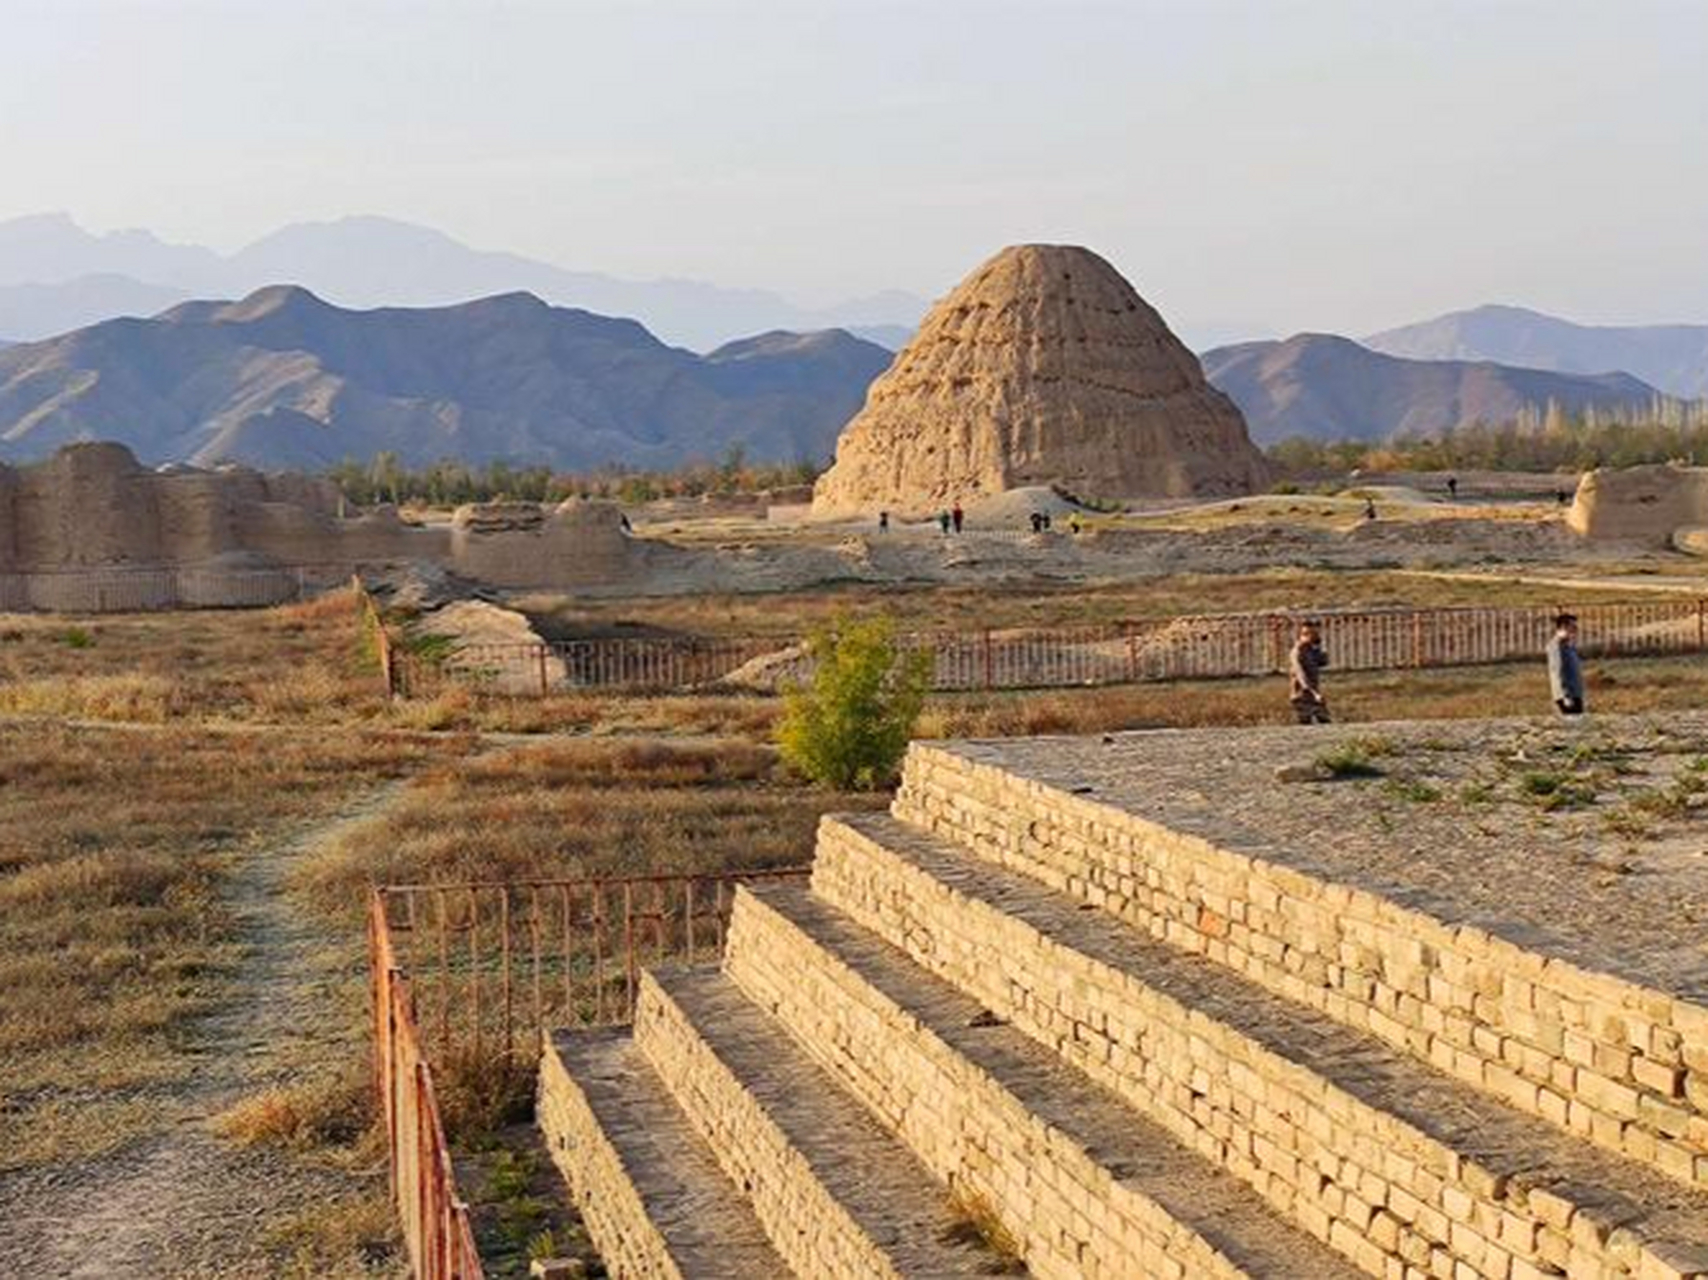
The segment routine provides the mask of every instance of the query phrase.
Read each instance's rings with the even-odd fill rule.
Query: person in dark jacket
[[[1547,661],[1553,702],[1560,714],[1569,716],[1582,715],[1585,710],[1585,691],[1581,659],[1577,648],[1578,622],[1574,615],[1562,613],[1555,618],[1555,632],[1547,647]]]
[[[1331,718],[1321,684],[1321,673],[1328,664],[1328,657],[1322,646],[1320,622],[1308,620],[1301,624],[1296,642],[1291,651],[1289,663],[1290,683],[1290,701],[1299,724],[1329,723]]]

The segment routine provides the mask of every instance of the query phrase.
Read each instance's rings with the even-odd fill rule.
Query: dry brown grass
[[[578,601],[553,612],[544,622],[557,636],[574,637],[658,632],[726,636],[799,636],[843,611],[879,610],[894,615],[903,629],[961,632],[969,627],[1071,626],[1188,614],[1299,608],[1556,604],[1562,590],[1495,576],[1476,580],[1383,570],[1328,571],[1302,568],[1236,573],[1186,573],[1141,581],[1099,584],[1038,582],[965,586],[840,585],[801,592],[744,595],[718,594],[638,600]],[[1653,593],[1587,588],[1572,592],[1574,602],[1653,598]]]
[[[189,718],[271,722],[358,723],[382,720],[387,714],[378,679],[362,649],[350,594],[342,590],[304,604],[270,609],[121,614],[72,619],[48,615],[0,615],[0,713],[156,723]]]
[[[269,1088],[239,1101],[215,1118],[216,1131],[242,1146],[273,1145],[301,1149],[329,1146],[349,1146],[363,1137],[371,1109],[372,1084],[360,1062],[343,1063],[342,1069],[320,1073],[287,1086]]]
[[[220,887],[230,859],[377,780],[408,772],[437,747],[422,740],[348,732],[265,736],[184,729],[108,730],[47,724],[0,726],[0,1064],[0,1166],[107,1150],[148,1126],[172,1122],[170,1086],[194,1068],[183,1052],[192,1021],[215,1006],[238,957]]]
[[[306,861],[297,885],[317,911],[347,915],[360,908],[363,887],[372,882],[474,881],[767,867],[807,859],[818,817],[828,810],[877,804],[873,799],[812,790],[783,777],[771,749],[739,740],[696,741],[571,739],[493,751],[472,761],[430,770],[414,781],[399,803]]]

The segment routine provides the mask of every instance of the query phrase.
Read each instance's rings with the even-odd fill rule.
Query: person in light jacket
[[[1561,613],[1555,618],[1555,632],[1548,644],[1546,651],[1552,698],[1556,708],[1561,715],[1574,716],[1585,712],[1585,693],[1581,658],[1577,649],[1578,621],[1573,614]]]

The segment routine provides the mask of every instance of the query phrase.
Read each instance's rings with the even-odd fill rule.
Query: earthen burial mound
[[[919,332],[869,390],[864,409],[842,430],[834,465],[814,488],[815,516],[866,514],[878,509],[914,516],[1023,486],[1055,485],[1085,500],[1245,493],[1262,484],[1266,467],[1232,401],[1206,383],[1200,365],[1158,314],[1108,262],[1086,248],[1024,244],[1005,249],[983,264],[930,312]]]

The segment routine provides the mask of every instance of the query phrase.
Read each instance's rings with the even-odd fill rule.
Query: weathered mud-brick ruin
[[[927,315],[918,333],[870,388],[864,409],[843,428],[833,466],[816,484],[813,509],[817,515],[926,514],[1008,490],[1053,484],[1082,499],[1243,494],[1262,484],[1267,468],[1233,402],[1207,383],[1197,359],[1113,266],[1087,248],[1023,244],[1005,249],[979,267]]]
[[[548,1140],[613,1275],[715,1277],[985,1275],[1004,1260],[1044,1277],[1580,1278],[1708,1276],[1708,963],[1699,911],[1708,901],[1708,871],[1684,858],[1556,894],[1558,927],[1532,920],[1557,869],[1493,839],[1468,838],[1464,865],[1404,846],[1368,858],[1322,823],[1321,806],[1359,804],[1332,781],[1283,784],[1274,762],[1342,739],[1283,730],[1237,743],[1224,732],[913,746],[892,813],[825,820],[809,885],[742,889],[735,903],[722,971],[662,968],[645,976],[634,1029],[560,1032],[547,1047],[539,1109]],[[1234,803],[1246,795],[1293,814],[1272,833]],[[1552,752],[1551,730],[1518,727],[1518,748]]]
[[[331,480],[294,474],[267,474],[242,467],[146,469],[121,444],[68,445],[42,464],[18,468],[0,465],[0,607],[87,611],[151,608],[174,604],[205,606],[266,604],[291,597],[309,574],[318,585],[356,570],[422,563],[437,565],[494,586],[548,587],[607,586],[640,580],[661,551],[628,538],[615,505],[575,499],[552,507],[519,502],[461,507],[449,523],[409,524],[391,506],[347,516]]]

